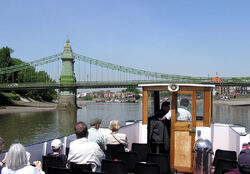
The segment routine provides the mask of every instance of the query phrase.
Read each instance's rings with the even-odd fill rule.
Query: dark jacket
[[[164,149],[165,151],[169,151],[170,143],[170,141],[168,129],[167,127],[162,121],[158,120],[150,119],[149,128],[149,143],[156,143],[163,144]]]

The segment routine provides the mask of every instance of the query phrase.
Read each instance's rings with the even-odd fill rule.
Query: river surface
[[[74,133],[73,126],[76,121],[82,121],[88,124],[91,119],[97,117],[103,119],[102,127],[108,127],[109,121],[115,119],[119,120],[123,126],[127,120],[140,120],[142,116],[142,103],[96,103],[88,102],[86,106],[81,109],[79,109],[75,112],[66,112],[54,110],[54,111],[34,113],[18,113],[12,114],[0,115],[0,137],[4,138],[6,142],[5,149],[9,149],[8,148],[10,144],[19,142],[25,145],[36,143],[62,136],[66,136]],[[219,104],[213,104],[213,122],[238,124],[246,126],[250,130],[250,106],[231,106]]]

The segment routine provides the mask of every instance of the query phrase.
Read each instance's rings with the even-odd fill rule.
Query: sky
[[[179,75],[202,76],[216,76],[217,71],[219,76],[229,77],[236,76],[250,76],[250,0],[70,0],[9,0],[1,2],[0,9],[1,22],[0,23],[0,47],[7,46],[15,50],[11,57],[17,57],[27,62],[62,52],[68,35],[74,52],[100,60],[116,64],[149,71]]]

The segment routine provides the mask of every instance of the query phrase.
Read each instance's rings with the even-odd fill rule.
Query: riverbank
[[[56,109],[57,103],[49,102],[39,102],[35,101],[33,102],[17,102],[13,105],[9,106],[4,106],[0,107],[0,115],[5,114],[19,113],[26,112],[36,112],[49,111],[54,110]]]
[[[0,107],[0,115],[7,114],[27,112],[38,112],[55,110],[57,105],[57,103],[53,102],[40,102],[36,101],[28,102],[18,101],[20,102],[17,102],[13,105],[9,105]],[[213,100],[214,105],[215,104],[219,104],[235,106],[250,106],[250,98],[235,98],[237,99],[223,100]],[[79,104],[80,107],[82,107],[86,106],[86,104]],[[92,101],[86,101],[89,102],[94,102]]]
[[[250,98],[236,98],[234,99],[235,98],[228,100],[213,100],[213,103],[216,104],[221,104],[235,106],[250,106]]]

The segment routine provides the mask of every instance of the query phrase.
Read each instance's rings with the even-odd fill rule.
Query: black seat
[[[170,172],[169,157],[169,155],[165,154],[160,154],[148,153],[147,156],[147,163],[155,163],[159,165],[160,167],[160,174],[169,174]]]
[[[249,165],[245,165],[243,166],[239,166],[239,167],[241,174],[250,174],[250,166]]]
[[[48,173],[46,174],[72,174],[71,170],[66,168],[62,168],[52,167],[48,167]]]
[[[105,172],[107,174],[125,174],[129,173],[127,172],[127,168],[126,164],[122,161],[116,161],[106,160],[102,160],[102,172]]]
[[[101,172],[85,172],[82,174],[105,174],[107,173]]]
[[[125,150],[124,145],[120,144],[108,144],[106,145],[107,147],[107,151],[110,152],[111,156],[113,160],[116,159],[118,159],[118,153],[119,151],[124,152],[125,152]]]
[[[89,172],[87,171],[92,171],[91,164],[78,164],[71,162],[70,163],[70,168],[73,174],[78,174],[83,173],[83,171]]]
[[[134,174],[160,174],[160,166],[158,164],[148,163],[137,163],[135,166],[135,170]]]
[[[235,151],[231,151],[225,150],[217,149],[215,153],[213,164],[213,166],[216,166],[217,160],[220,159],[225,159],[235,161],[237,160],[237,153]]]
[[[66,162],[59,157],[47,156],[43,156],[42,159],[43,163],[42,161],[42,166],[45,173],[49,172],[48,171],[48,167],[56,167],[65,168],[66,166]]]
[[[131,151],[129,152],[118,152],[118,159],[124,161],[126,164],[128,172],[134,172],[135,166],[135,165],[138,161],[138,156],[136,152]]]
[[[151,152],[149,150],[149,148],[147,144],[133,143],[132,146],[132,151],[133,151],[137,152],[139,160],[140,161],[146,161],[147,159],[147,153]]]
[[[237,162],[233,160],[222,159],[218,159],[216,163],[215,169],[215,173],[213,174],[223,174],[223,170],[224,172],[226,168],[228,170],[237,168]]]

